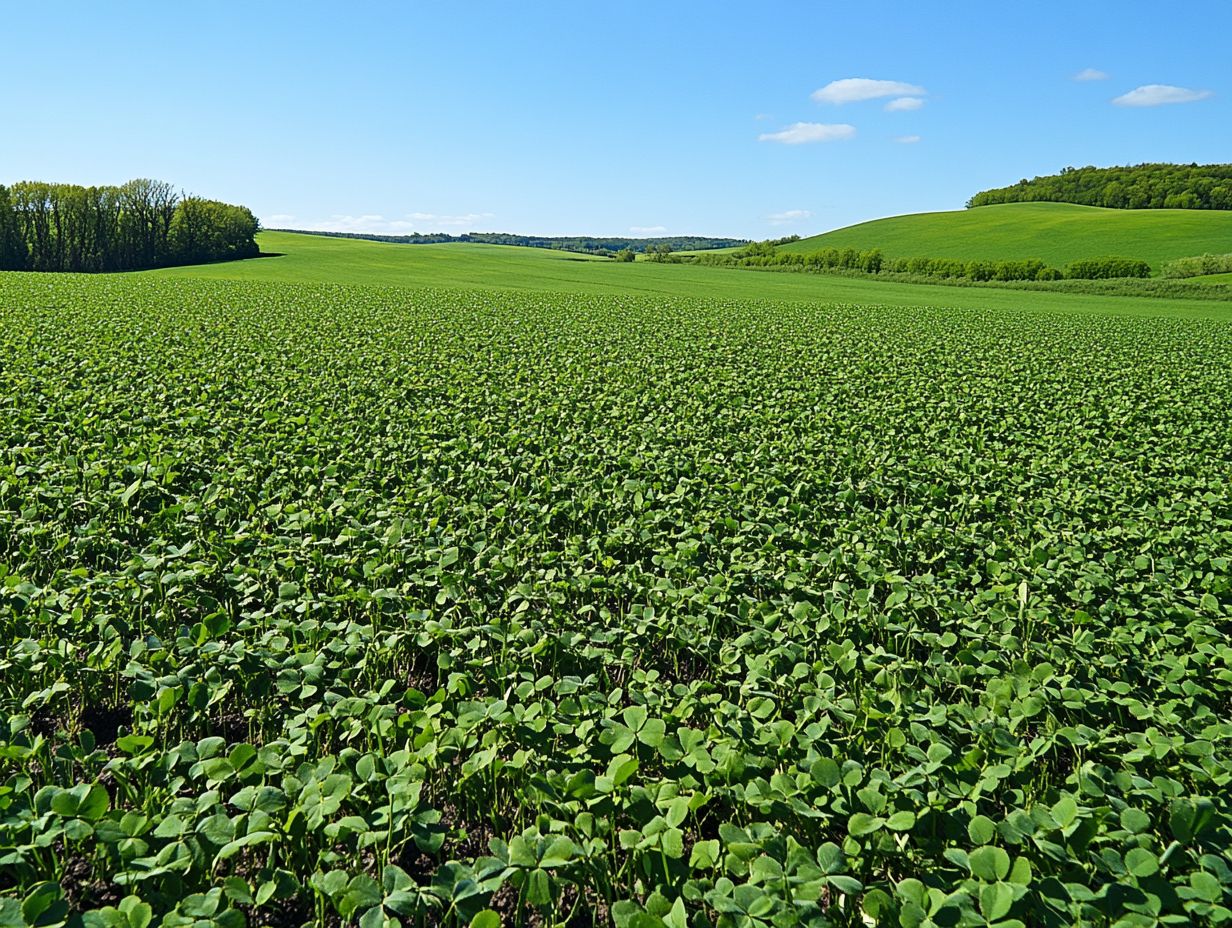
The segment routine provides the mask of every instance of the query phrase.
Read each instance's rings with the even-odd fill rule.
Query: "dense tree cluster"
[[[455,235],[444,233],[416,233],[405,235],[385,235],[374,233],[327,232],[290,229],[272,230],[399,244],[431,244],[461,242],[543,248],[616,257],[626,248],[634,253],[658,254],[660,246],[667,245],[670,251],[697,251],[733,247],[748,244],[747,239],[716,238],[697,236],[681,236],[650,238],[594,237],[579,236],[569,237],[549,237],[520,235],[508,233],[466,233]]]
[[[773,241],[756,242],[736,252],[692,256],[689,260],[693,263],[761,268],[780,268],[813,271],[845,271],[872,274],[888,273],[938,279],[968,280],[978,282],[1046,281],[1065,279],[1098,280],[1150,276],[1150,266],[1144,261],[1129,258],[1113,257],[1086,259],[1073,262],[1063,270],[1051,267],[1037,259],[1003,260],[964,260],[945,258],[886,258],[880,249],[828,248],[809,253],[780,252]]]
[[[26,181],[0,188],[0,269],[13,270],[93,272],[128,270],[251,257],[259,253],[254,237],[260,224],[247,208],[193,196],[179,196],[170,184],[139,178],[118,186],[84,186]]]
[[[1135,166],[1064,168],[1059,174],[1020,180],[1017,184],[979,192],[967,202],[968,207],[1018,202],[1044,201],[1123,209],[1232,209],[1232,164],[1214,165],[1149,163]]]

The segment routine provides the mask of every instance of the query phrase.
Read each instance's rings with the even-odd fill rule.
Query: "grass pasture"
[[[589,926],[636,928],[905,925],[1219,925],[1231,920],[1232,632],[1232,325],[1216,306],[1006,291],[975,291],[697,268],[603,264],[529,251],[502,271],[498,252],[319,240],[320,248],[266,234],[261,244],[286,258],[109,277],[0,274],[0,924],[146,925]],[[343,262],[365,254],[350,278],[411,286],[340,286]]]
[[[967,309],[1155,315],[1163,311],[1174,315],[1227,317],[1226,307],[1197,305],[1187,300],[1139,300],[1079,293],[1029,293],[990,288],[955,288],[830,275],[764,272],[648,262],[625,263],[541,249],[473,244],[407,245],[350,240],[291,233],[263,232],[257,237],[262,250],[278,257],[149,271],[137,276],[146,279],[198,279],[447,289],[589,295],[666,297],[880,304],[907,307],[942,306]]]
[[[1203,275],[1191,278],[1186,278],[1186,280],[1203,284],[1232,284],[1232,273],[1222,273],[1218,274]]]
[[[809,253],[828,247],[866,249],[878,247],[889,257],[926,257],[971,260],[997,260],[1040,259],[1050,266],[1062,267],[1074,260],[1112,255],[1146,260],[1156,272],[1165,260],[1207,253],[1224,253],[1232,249],[1232,212],[1209,210],[1116,210],[1062,203],[1037,202],[996,205],[964,210],[905,215],[865,222],[781,246],[782,252]]]

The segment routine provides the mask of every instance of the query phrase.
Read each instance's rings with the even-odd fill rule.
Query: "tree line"
[[[1133,166],[1065,168],[1058,174],[1024,179],[1013,185],[979,192],[966,203],[969,207],[1018,202],[1047,201],[1120,209],[1199,209],[1232,210],[1232,164],[1190,165],[1159,163],[1147,163]]]
[[[1066,279],[1101,280],[1123,278],[1144,278],[1150,276],[1150,265],[1142,260],[1115,256],[1076,260],[1062,269],[1051,267],[1037,259],[999,260],[968,260],[920,257],[906,258],[887,258],[879,248],[860,250],[850,247],[841,249],[830,247],[810,253],[780,252],[772,241],[755,243],[736,252],[693,256],[684,260],[699,264],[763,268],[780,268],[819,271],[847,271],[874,274],[888,273],[922,278],[965,280],[980,282],[1047,281]]]
[[[177,194],[169,183],[140,178],[118,186],[88,186],[25,181],[0,187],[0,270],[94,272],[119,271],[208,262],[256,256],[260,252],[254,238],[260,224],[248,208],[195,196]]]
[[[635,254],[658,254],[661,246],[668,245],[668,251],[694,251],[733,247],[748,244],[748,239],[717,238],[698,236],[680,236],[645,238],[574,236],[562,237],[531,236],[508,233],[464,233],[457,235],[445,233],[414,233],[403,235],[390,235],[371,233],[330,232],[290,229],[278,229],[270,230],[399,244],[477,243],[543,248],[604,256],[617,257],[620,252],[626,249]]]

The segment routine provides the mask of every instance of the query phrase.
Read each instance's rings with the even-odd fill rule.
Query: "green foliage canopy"
[[[1118,209],[1199,209],[1232,210],[1232,164],[1190,165],[1159,163],[1147,163],[1133,166],[1065,168],[1058,174],[1024,179],[1013,185],[979,192],[968,201],[967,206],[972,207],[1018,202],[1049,201]]]
[[[193,196],[179,196],[169,184],[139,178],[122,185],[90,187],[25,181],[0,190],[0,269],[19,270],[89,272],[131,270],[252,257],[260,253],[254,239],[260,224],[247,208]]]

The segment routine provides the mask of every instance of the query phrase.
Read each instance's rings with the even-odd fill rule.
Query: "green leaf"
[[[983,881],[991,883],[1004,880],[1009,873],[1011,864],[1010,858],[1007,852],[997,846],[984,846],[970,853],[969,860],[972,874]]]
[[[914,827],[916,822],[916,817],[913,811],[898,811],[889,816],[886,822],[886,826],[889,830],[896,831],[908,831]]]
[[[648,719],[637,735],[638,739],[649,747],[656,748],[662,744],[665,736],[666,727],[664,722],[659,718]]]
[[[636,732],[640,730],[646,723],[648,716],[647,710],[643,707],[634,705],[626,708],[622,713],[622,717],[625,725],[630,729]]]
[[[1122,811],[1120,818],[1121,825],[1128,831],[1135,834],[1140,834],[1148,831],[1151,827],[1151,818],[1143,811],[1130,807]]]
[[[829,875],[840,873],[846,868],[846,858],[841,848],[832,842],[827,842],[819,846],[816,855],[817,863],[823,873]]]
[[[78,816],[89,821],[97,821],[105,815],[110,806],[110,797],[105,787],[95,782],[88,790],[77,811]]]
[[[673,799],[669,806],[665,817],[669,826],[676,827],[683,823],[687,817],[689,810],[689,800],[684,797],[678,797]]]
[[[700,840],[693,844],[690,856],[689,865],[691,869],[705,870],[715,868],[720,858],[721,846],[717,839]]]
[[[1159,866],[1156,855],[1146,849],[1138,847],[1129,850],[1126,854],[1124,860],[1127,870],[1136,877],[1141,878],[1148,877],[1158,872]]]
[[[499,915],[494,911],[490,909],[485,909],[476,913],[469,922],[468,928],[501,928],[501,920]]]
[[[1223,888],[1219,881],[1213,874],[1203,871],[1196,871],[1190,874],[1189,880],[1190,886],[1199,899],[1212,904],[1220,902],[1223,897]]]
[[[850,818],[848,824],[848,832],[855,837],[870,834],[880,829],[885,823],[885,819],[864,813],[855,813]]]
[[[568,838],[563,836],[553,839],[537,864],[544,868],[551,868],[565,865],[572,859],[575,849],[573,842]]]
[[[1052,806],[1051,813],[1053,819],[1063,828],[1067,827],[1075,820],[1078,810],[1078,806],[1072,797],[1065,795]]]
[[[1032,881],[1033,877],[1032,866],[1029,859],[1024,856],[1019,856],[1014,861],[1008,880],[1012,884],[1020,886],[1028,886]]]
[[[153,915],[152,907],[137,896],[130,895],[121,900],[117,909],[124,914],[127,920],[128,928],[146,928],[150,925]]]
[[[23,917],[21,904],[13,898],[0,898],[0,928],[24,928],[26,923]]]
[[[830,875],[826,878],[828,883],[840,892],[847,895],[855,895],[863,892],[863,886],[860,881],[850,876],[844,875]]]
[[[684,852],[683,837],[683,833],[680,829],[672,827],[665,830],[661,837],[661,846],[665,854],[672,859],[682,859]]]
[[[998,882],[981,887],[979,898],[979,905],[981,913],[988,922],[998,921],[1008,913],[1012,907],[1014,895],[1012,887],[1005,883]]]
[[[967,830],[970,840],[976,845],[985,845],[990,843],[996,835],[996,824],[989,818],[982,815],[977,815],[968,823]]]
[[[830,790],[837,787],[841,781],[841,775],[839,766],[835,761],[829,758],[821,758],[814,763],[810,770],[810,775],[814,781]]]
[[[525,886],[525,898],[531,905],[542,906],[550,904],[551,896],[549,876],[545,871],[536,869],[529,872]]]

